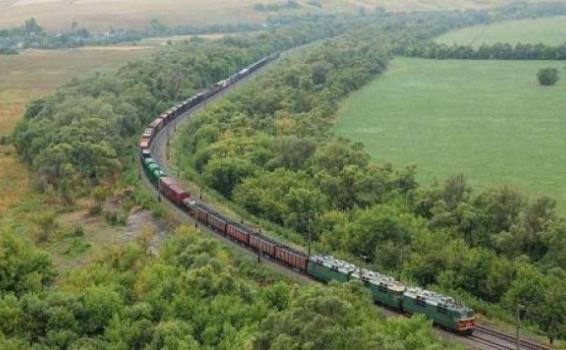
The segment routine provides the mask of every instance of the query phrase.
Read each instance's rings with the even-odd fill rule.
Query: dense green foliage
[[[558,82],[559,78],[559,71],[555,68],[542,68],[544,69],[540,69],[537,73],[537,78],[540,84],[540,85],[549,86],[555,85]]]
[[[390,167],[371,164],[367,153],[360,144],[352,144],[328,133],[339,100],[381,72],[387,62],[390,48],[387,38],[411,36],[399,27],[386,37],[377,35],[381,27],[374,32],[347,34],[318,45],[313,49],[289,59],[256,83],[233,94],[192,121],[183,137],[178,153],[187,173],[193,169],[202,174],[202,181],[253,214],[303,234],[312,233],[320,251],[338,253],[350,258],[366,260],[377,270],[391,273],[407,281],[436,288],[464,298],[479,311],[490,314],[495,303],[511,312],[519,302],[527,307],[526,320],[537,325],[551,336],[566,336],[564,314],[555,311],[566,307],[564,274],[563,265],[566,243],[566,222],[555,214],[553,201],[546,198],[530,199],[506,187],[474,194],[461,176],[449,180],[446,184],[425,188],[418,186],[412,168],[397,172]],[[531,279],[545,288],[531,289]]]
[[[410,349],[443,348],[429,324],[420,318],[387,321],[371,304],[370,298],[360,285],[337,285],[324,289],[319,286],[300,287],[268,277],[259,267],[236,261],[214,241],[204,240],[190,230],[179,228],[176,237],[165,242],[158,257],[148,254],[143,244],[137,244],[110,252],[101,261],[60,276],[56,287],[49,286],[55,276],[48,257],[9,233],[3,231],[0,244],[0,348],[5,349],[164,349],[315,349],[326,350],[352,348]],[[254,271],[247,274],[237,271]]]

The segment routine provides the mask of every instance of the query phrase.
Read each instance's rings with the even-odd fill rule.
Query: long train
[[[258,254],[258,258],[265,257],[323,282],[359,280],[368,288],[375,302],[402,313],[412,314],[419,313],[424,314],[439,326],[460,334],[472,335],[475,327],[475,318],[473,310],[457,302],[453,298],[419,288],[411,288],[391,277],[372,271],[367,270],[329,256],[309,256],[300,250],[257,232],[247,225],[234,221],[211,208],[201,201],[196,200],[171,177],[166,174],[151,156],[151,145],[158,133],[167,125],[191,109],[201,104],[277,58],[278,54],[265,57],[246,67],[235,74],[173,107],[153,120],[145,130],[139,143],[142,166],[147,177],[159,193],[190,215],[197,221],[226,236]]]

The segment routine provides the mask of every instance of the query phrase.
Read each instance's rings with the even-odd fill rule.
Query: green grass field
[[[376,162],[390,162],[397,167],[416,164],[419,181],[429,184],[435,178],[441,180],[458,173],[465,173],[474,187],[507,184],[535,194],[548,194],[557,199],[562,207],[566,207],[566,69],[566,62],[516,61],[494,61],[436,60],[396,58],[382,77],[351,96],[341,107],[335,127],[335,133],[364,143]],[[544,66],[559,67],[563,80],[553,87],[539,87],[535,76],[538,69]]]
[[[456,43],[470,45],[477,47],[483,43],[492,44],[499,42],[515,44],[520,42],[523,43],[542,43],[550,45],[559,45],[566,42],[566,16],[557,16],[544,18],[507,21],[486,25],[468,27],[450,32],[437,38],[436,41],[440,43],[451,44]]]

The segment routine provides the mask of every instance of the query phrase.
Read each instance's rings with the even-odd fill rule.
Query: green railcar
[[[307,273],[320,281],[327,283],[331,281],[347,282],[351,279],[351,275],[358,269],[354,265],[341,261],[329,256],[314,256],[309,259],[309,262],[307,268]]]
[[[147,174],[150,165],[156,165],[155,161],[151,158],[145,158],[144,160],[143,158],[142,164],[144,171]]]
[[[377,278],[368,278],[363,282],[370,291],[375,302],[392,308],[398,311],[402,311],[403,295],[406,288],[403,284],[395,280],[391,277],[382,275],[377,276]]]
[[[151,182],[156,186],[158,185],[158,182],[160,178],[166,176],[166,175],[161,169],[155,162],[152,158],[148,158],[143,161],[143,165],[144,171]]]
[[[474,314],[472,310],[462,305],[457,303],[450,297],[444,296],[437,293],[417,288],[409,288],[404,292],[402,305],[405,312],[412,314],[418,313],[426,315],[430,319],[436,324],[444,328],[463,334],[471,334],[475,326]]]

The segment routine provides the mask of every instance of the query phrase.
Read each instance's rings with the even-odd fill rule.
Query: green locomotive
[[[470,309],[451,298],[437,293],[419,288],[410,288],[391,277],[372,271],[360,268],[352,264],[327,256],[314,256],[309,259],[307,273],[311,276],[326,283],[332,281],[347,282],[353,280],[360,280],[370,292],[375,302],[404,313],[413,314],[424,314],[438,326],[463,334],[472,334],[475,326],[474,312]]]
[[[150,181],[154,186],[158,186],[159,179],[162,177],[166,176],[166,175],[156,163],[152,158],[146,158],[142,161],[143,169],[147,176]]]

